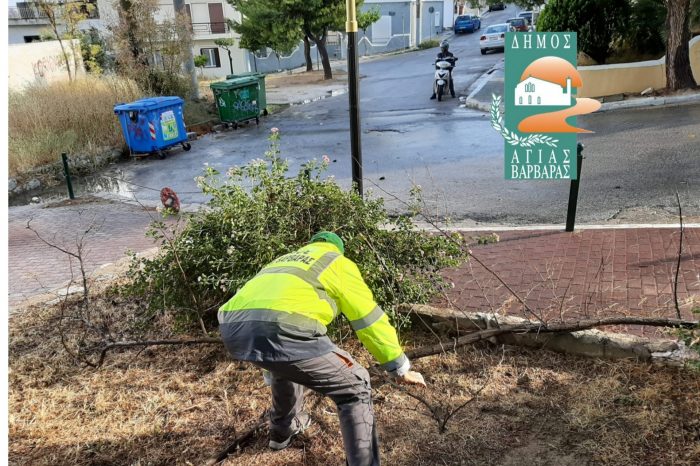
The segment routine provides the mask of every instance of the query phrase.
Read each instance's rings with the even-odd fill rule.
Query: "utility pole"
[[[360,126],[359,99],[358,61],[357,52],[357,39],[358,25],[356,17],[356,5],[355,0],[346,0],[347,19],[346,24],[346,31],[348,34],[348,75],[350,130],[351,142],[352,172],[352,180],[359,195],[363,196],[361,141]]]
[[[194,99],[200,99],[199,85],[196,73],[196,69],[194,63],[194,58],[191,44],[188,44],[187,51],[187,56],[185,62],[185,68],[191,79],[191,91]],[[184,0],[173,0],[173,4],[176,14],[187,15]]]

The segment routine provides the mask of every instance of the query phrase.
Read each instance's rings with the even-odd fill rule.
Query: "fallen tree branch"
[[[222,340],[219,338],[203,338],[200,339],[179,340],[181,339],[164,340],[127,341],[111,343],[105,346],[102,350],[98,361],[96,364],[97,367],[101,366],[104,361],[107,352],[114,349],[121,348],[157,346],[168,345],[184,345],[182,346],[201,344],[222,344]]]
[[[510,325],[470,333],[454,340],[453,348],[459,347],[485,340],[497,336],[507,334],[546,333],[558,333],[580,331],[602,326],[619,325],[636,325],[691,329],[700,327],[700,321],[688,321],[677,319],[648,318],[640,317],[614,317],[601,319],[592,319],[550,324],[532,323],[528,324]],[[411,359],[417,359],[445,352],[444,351],[445,342],[414,349],[405,353]]]
[[[263,413],[256,423],[248,430],[238,437],[230,444],[214,456],[208,459],[205,463],[206,466],[213,466],[225,460],[230,454],[243,447],[257,434],[259,430],[267,424],[266,413]]]

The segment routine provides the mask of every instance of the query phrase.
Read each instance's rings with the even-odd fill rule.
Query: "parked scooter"
[[[452,71],[458,58],[456,57],[446,57],[442,58],[438,58],[434,64],[436,69],[434,78],[433,91],[433,96],[436,96],[438,101],[442,101],[442,96],[448,93],[452,93],[454,87],[452,83]]]

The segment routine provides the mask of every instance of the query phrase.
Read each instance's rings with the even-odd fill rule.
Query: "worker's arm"
[[[340,310],[347,318],[362,344],[389,373],[396,376],[403,377],[409,372],[410,363],[403,351],[397,337],[396,330],[389,321],[388,317],[374,300],[372,293],[364,281],[358,268],[355,263],[345,257],[341,257],[335,263],[333,291]]]

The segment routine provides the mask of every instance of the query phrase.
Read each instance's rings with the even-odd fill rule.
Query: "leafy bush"
[[[630,14],[630,6],[628,0],[551,0],[538,18],[537,31],[546,32],[568,31],[577,32],[578,48],[599,63],[604,63],[611,53],[614,42],[623,37]]]
[[[126,295],[144,297],[148,304],[147,316],[162,311],[171,312],[181,325],[192,324],[202,319],[208,323],[214,322],[215,311],[263,266],[277,257],[304,245],[315,232],[322,229],[335,231],[345,240],[347,256],[358,264],[376,299],[393,318],[394,305],[406,302],[424,302],[439,288],[439,269],[458,263],[463,257],[457,234],[454,241],[442,236],[424,234],[413,230],[410,218],[406,216],[390,219],[381,199],[364,200],[354,192],[341,189],[333,178],[321,178],[327,162],[309,161],[295,177],[288,177],[288,164],[279,155],[277,131],[272,133],[270,148],[263,159],[254,160],[244,166],[230,168],[224,176],[210,167],[196,180],[203,192],[211,196],[207,208],[188,217],[184,225],[173,227],[168,232],[162,222],[153,225],[150,234],[164,242],[159,255],[152,259],[133,259],[129,273],[130,282],[122,290]],[[165,234],[172,235],[170,240],[164,238]]]
[[[635,51],[640,54],[651,55],[662,54],[665,49],[665,45],[663,34],[665,26],[666,10],[664,3],[660,0],[636,0],[632,5],[628,26],[628,30],[625,42]]]
[[[421,42],[418,46],[419,49],[426,49],[438,47],[440,43],[441,42],[435,39],[428,39],[430,40],[425,40]]]
[[[174,96],[179,96],[186,100],[191,94],[190,79],[180,74],[154,68],[147,68],[135,77],[141,88],[145,89],[149,95]]]

